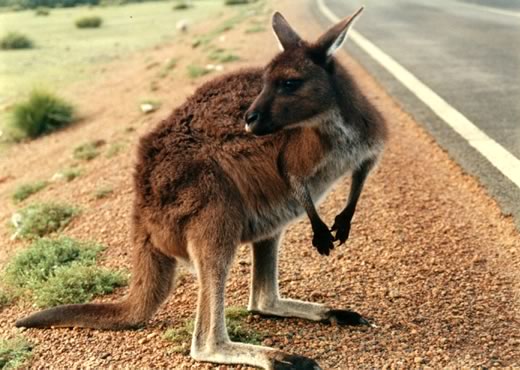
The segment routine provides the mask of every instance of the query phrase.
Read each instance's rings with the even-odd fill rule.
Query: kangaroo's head
[[[272,24],[273,29],[282,50],[265,68],[263,76],[263,89],[254,101],[245,114],[246,130],[256,135],[265,135],[287,128],[317,124],[319,115],[332,108],[336,103],[335,89],[333,84],[334,62],[334,54],[347,38],[347,32],[363,9],[361,7],[356,13],[338,23],[328,30],[314,43],[309,43],[301,39],[281,14],[277,12],[273,15]]]

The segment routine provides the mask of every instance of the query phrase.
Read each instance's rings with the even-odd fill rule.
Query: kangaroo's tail
[[[137,327],[145,323],[153,314],[159,306],[167,297],[173,285],[173,277],[177,261],[166,256],[153,247],[148,236],[139,240],[134,251],[133,276],[129,294],[120,302],[108,303],[75,304],[58,306],[35,313],[16,322],[16,327],[35,327],[40,328],[53,326],[58,327],[84,327],[102,329],[121,329]]]

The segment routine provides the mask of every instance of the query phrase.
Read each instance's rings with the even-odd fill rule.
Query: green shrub
[[[250,3],[250,1],[248,0],[225,0],[225,5],[244,5]]]
[[[120,142],[111,143],[106,152],[106,156],[107,158],[111,158],[118,155],[125,147],[125,144]]]
[[[12,216],[12,221],[16,230],[14,235],[17,237],[31,239],[47,235],[53,232],[58,231],[65,227],[78,212],[78,210],[68,205],[53,203],[38,203],[27,206]]]
[[[175,328],[167,329],[163,335],[163,339],[169,341],[175,345],[169,350],[174,353],[181,353],[186,355],[189,354],[190,346],[191,342],[191,338],[194,328],[194,319],[190,319],[185,321],[183,325],[179,328]]]
[[[81,175],[81,170],[78,168],[68,168],[58,172],[54,175],[52,180],[54,181],[59,180],[64,180],[67,182],[69,182],[73,180]]]
[[[34,46],[33,42],[26,36],[20,33],[16,32],[10,32],[0,39],[0,49],[6,50],[23,49],[28,49]]]
[[[34,138],[53,131],[70,124],[74,119],[74,109],[72,105],[57,97],[47,92],[36,90],[30,94],[28,101],[16,104],[13,109],[12,115],[11,126],[25,137],[29,137]]]
[[[33,292],[36,305],[40,307],[49,307],[63,304],[82,303],[89,301],[95,296],[112,293],[114,289],[126,285],[127,279],[122,273],[94,266],[84,266],[77,264],[73,264],[70,266],[56,268],[52,276],[50,276],[46,283]]]
[[[26,199],[33,194],[38,192],[44,188],[48,185],[48,181],[38,181],[31,183],[26,183],[18,186],[12,195],[12,199],[16,202],[20,202]]]
[[[46,16],[50,15],[50,10],[48,8],[40,7],[35,10],[35,15],[38,16]]]
[[[163,78],[167,76],[171,70],[172,70],[176,67],[178,60],[177,58],[170,58],[161,69],[158,75],[159,78]]]
[[[185,10],[190,8],[192,6],[185,0],[177,0],[172,9],[175,10]]]
[[[266,30],[266,28],[262,26],[258,25],[260,26],[254,26],[249,28],[245,30],[245,33],[250,34],[250,33],[254,33],[265,32]]]
[[[189,77],[193,79],[203,76],[211,72],[207,69],[201,66],[197,65],[189,65],[187,68]]]
[[[11,9],[14,10],[34,9],[43,8],[53,8],[72,7],[80,5],[98,5],[100,0],[0,0],[0,6],[10,5]]]
[[[96,295],[112,292],[114,288],[125,284],[127,279],[124,274],[95,266],[96,258],[104,248],[98,244],[90,242],[82,242],[66,237],[55,239],[42,238],[35,241],[27,249],[20,252],[9,262],[5,270],[5,281],[14,288],[21,290],[25,289],[31,292],[35,303],[41,307],[45,307],[69,303],[81,303],[90,300]]]
[[[245,324],[245,319],[249,316],[249,312],[245,308],[239,307],[230,307],[226,309],[226,323],[228,331],[229,336],[231,340],[241,342],[253,344],[260,344],[263,339],[265,335],[251,328],[248,328],[246,322]]]
[[[0,289],[0,309],[5,306],[9,304],[11,300],[11,296],[7,292],[2,289]]]
[[[7,283],[17,288],[33,288],[38,287],[47,282],[58,267],[69,267],[74,263],[78,263],[84,265],[94,265],[96,257],[104,248],[100,245],[92,242],[81,242],[71,238],[65,237],[61,237],[57,239],[43,238],[35,240],[29,247],[21,251],[13,257],[7,265],[5,271],[5,279]]]
[[[87,16],[80,18],[75,21],[75,24],[77,28],[98,28],[102,25],[103,21],[101,17],[97,16]]]
[[[73,152],[73,158],[80,160],[84,160],[89,161],[93,159],[99,155],[98,146],[95,142],[90,142],[83,144],[75,148]]]
[[[20,368],[25,361],[30,358],[32,349],[32,345],[24,339],[20,337],[12,339],[0,339],[0,369],[13,369]]]
[[[227,63],[239,60],[241,58],[240,57],[229,52],[227,52],[223,49],[216,49],[211,52],[208,56],[209,59],[216,62],[223,63]]]

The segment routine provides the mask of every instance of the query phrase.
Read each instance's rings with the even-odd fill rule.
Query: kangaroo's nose
[[[245,118],[246,123],[249,125],[254,123],[260,120],[260,113],[253,111],[254,112],[250,112],[246,113]]]

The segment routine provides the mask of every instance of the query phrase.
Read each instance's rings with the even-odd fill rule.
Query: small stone
[[[155,333],[151,333],[146,336],[147,339],[151,339],[157,336],[157,333],[153,332]]]
[[[414,362],[417,364],[420,364],[424,362],[424,359],[421,357],[418,356],[414,358]]]

